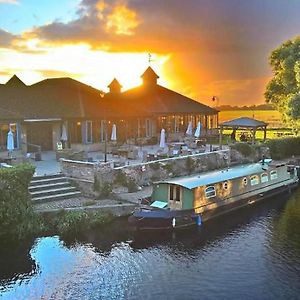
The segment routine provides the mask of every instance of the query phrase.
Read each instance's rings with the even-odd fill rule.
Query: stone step
[[[34,203],[43,203],[55,201],[66,199],[70,199],[72,198],[81,196],[81,192],[77,191],[73,191],[75,192],[71,192],[55,195],[51,195],[47,196],[37,197],[33,198],[32,201]]]
[[[30,184],[30,187],[41,185],[43,185],[55,183],[66,182],[67,180],[67,178],[65,177],[59,177],[47,178],[35,179],[35,177],[34,177]]]
[[[72,186],[67,186],[69,187],[55,188],[45,190],[32,192],[30,193],[33,199],[36,198],[45,196],[56,195],[63,194],[67,192],[71,192],[76,191],[76,188]]]
[[[58,188],[62,187],[66,187],[70,186],[70,183],[67,181],[63,181],[61,182],[54,183],[42,184],[44,185],[29,186],[29,192],[33,192],[45,190],[57,187]]]
[[[33,180],[48,179],[55,178],[65,177],[63,173],[55,173],[57,174],[42,175],[38,175],[34,176],[36,175],[33,176]]]

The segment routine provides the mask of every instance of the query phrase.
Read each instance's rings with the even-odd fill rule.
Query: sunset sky
[[[218,96],[221,104],[245,105],[263,103],[263,94],[266,82],[270,79],[271,71],[268,62],[268,57],[271,51],[283,42],[300,34],[300,0],[126,0],[110,0],[0,0],[0,83],[4,83],[14,74],[16,74],[28,85],[49,77],[70,77],[106,91],[108,85],[115,76],[126,90],[141,83],[140,76],[148,65],[148,53],[151,53],[151,65],[160,77],[159,83],[202,102],[210,104],[213,95]]]

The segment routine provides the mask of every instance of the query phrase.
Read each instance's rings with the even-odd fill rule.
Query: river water
[[[0,299],[157,299],[300,299],[300,188],[289,198],[280,197],[240,210],[206,223],[202,228],[173,233],[149,234],[134,234],[128,229],[126,219],[117,220],[109,226],[90,231],[80,236],[64,239],[57,236],[43,237],[17,245],[1,244],[0,257]]]

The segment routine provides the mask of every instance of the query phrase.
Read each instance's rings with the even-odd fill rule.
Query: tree
[[[293,40],[289,40],[276,49],[272,52],[269,60],[273,71],[273,77],[267,85],[265,93],[265,97],[267,102],[272,104],[282,113],[284,121],[285,121],[294,127],[300,128],[300,36]]]

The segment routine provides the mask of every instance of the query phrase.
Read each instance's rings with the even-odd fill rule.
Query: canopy
[[[265,131],[264,132],[264,140],[266,140],[266,134],[267,126],[268,124],[262,121],[251,118],[245,117],[242,117],[235,119],[221,123],[220,126],[220,133],[219,140],[220,148],[222,148],[222,136],[223,130],[224,128],[229,129],[227,128],[232,128],[233,130],[242,129],[252,130],[252,143],[254,143],[255,139],[256,130],[260,128]]]
[[[268,124],[262,121],[257,120],[252,118],[245,117],[241,117],[236,119],[235,119],[221,123],[220,126],[223,127],[236,128],[234,129],[241,128],[263,128],[267,126]]]

